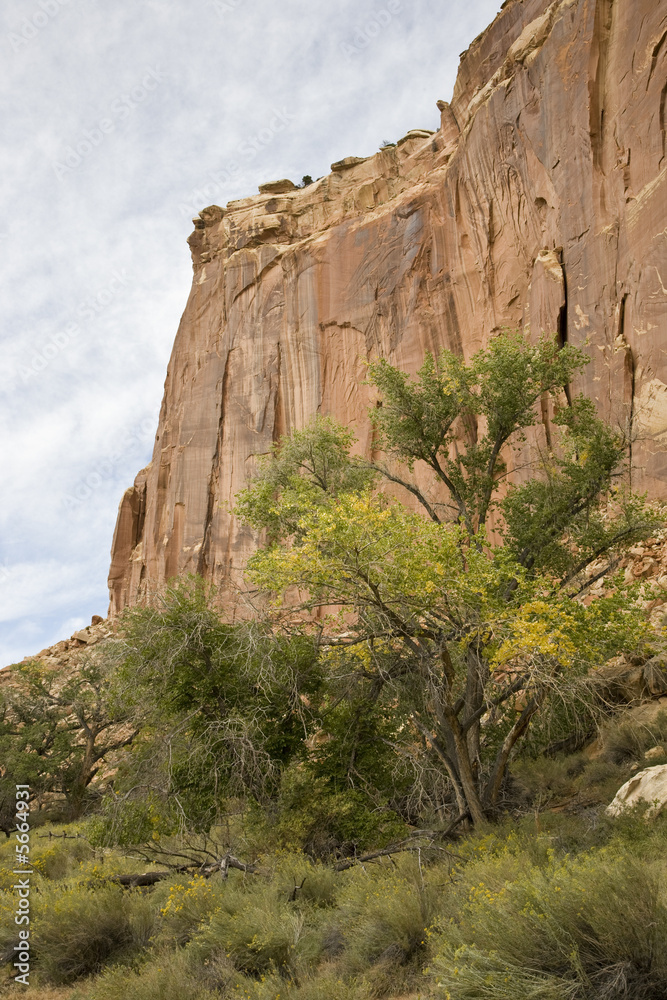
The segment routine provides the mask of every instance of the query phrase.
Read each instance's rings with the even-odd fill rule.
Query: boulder
[[[400,146],[411,139],[426,139],[435,134],[433,131],[424,129],[411,129],[401,138],[397,141],[396,145]]]
[[[331,164],[331,172],[338,173],[344,171],[364,162],[369,158],[363,157],[349,156]]]
[[[611,702],[631,704],[641,701],[647,694],[643,667],[633,663],[623,655],[614,657],[594,671],[594,676],[603,689],[604,697]]]
[[[90,627],[85,627],[87,628],[79,630],[72,634],[71,639],[86,645],[92,645],[100,641],[101,636],[90,631]]]
[[[280,194],[295,190],[296,188],[295,184],[290,179],[280,179],[280,180],[269,182],[259,185],[259,190],[260,194]]]
[[[628,708],[624,714],[624,718],[637,725],[651,726],[656,722],[660,714],[667,711],[667,697],[662,697],[654,700],[650,701]]]
[[[658,815],[667,803],[667,764],[647,768],[632,777],[620,788],[611,804],[606,808],[606,814],[611,817],[617,817],[627,810],[631,809],[641,803],[650,803],[646,814],[647,818],[652,818]]]

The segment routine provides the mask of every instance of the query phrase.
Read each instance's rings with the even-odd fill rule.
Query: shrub
[[[111,886],[85,888],[78,886],[69,890],[67,894],[59,893],[40,905],[36,913],[35,950],[40,966],[48,980],[56,984],[69,984],[84,976],[99,972],[104,965],[130,956],[148,944],[152,922],[152,909],[149,900],[138,893]]]
[[[160,917],[158,933],[159,937],[179,945],[186,944],[203,923],[207,920],[218,906],[223,887],[219,878],[206,879],[199,875],[194,875],[188,882],[182,876],[168,886],[163,883],[160,894],[154,897],[154,902],[159,909]],[[166,898],[160,899],[166,893]]]
[[[552,860],[543,868],[503,856],[467,866],[459,890],[463,901],[459,915],[443,931],[443,944],[432,966],[440,995],[465,1000],[513,998],[517,1000],[593,1000],[606,997],[658,997],[667,991],[667,909],[661,896],[660,873],[627,854],[605,849],[575,859]]]
[[[303,854],[286,852],[277,856],[273,877],[278,883],[282,892],[300,908],[307,906],[327,907],[334,904],[340,887],[340,877],[330,868],[319,862],[314,862]]]
[[[73,873],[81,863],[90,860],[94,855],[89,843],[83,839],[55,841],[44,848],[38,848],[32,852],[31,858],[33,867],[42,875],[50,880],[61,880]]]
[[[416,861],[409,857],[401,857],[392,869],[385,869],[369,874],[362,868],[352,870],[339,899],[340,916],[346,945],[342,963],[348,973],[357,974],[378,961],[397,966],[406,963],[422,949],[426,940],[426,929],[436,914],[436,897],[433,889],[422,884]]]
[[[602,758],[610,763],[621,765],[640,760],[647,749],[667,740],[667,712],[661,711],[654,720],[647,722],[638,721],[630,717],[621,717],[609,722],[602,730]]]
[[[259,880],[245,888],[236,880],[229,882],[209,923],[193,941],[191,951],[202,961],[209,961],[223,955],[229,958],[238,971],[252,975],[259,975],[277,970],[288,972],[296,959],[295,951],[303,930],[304,919],[295,906],[290,904],[285,896],[277,894],[275,886]]]
[[[369,995],[368,987],[364,983],[352,982],[346,982],[333,974],[321,976],[303,983],[297,988],[289,992],[288,996],[289,1000],[321,1000],[325,998],[329,1000],[365,1000]]]
[[[221,995],[208,990],[201,982],[199,977],[189,968],[186,957],[181,951],[175,954],[158,956],[151,962],[138,971],[121,968],[108,969],[93,982],[76,990],[71,996],[71,1000],[187,1000],[213,1000]]]
[[[512,776],[519,787],[532,802],[543,805],[555,798],[570,794],[574,791],[574,779],[581,773],[585,766],[585,760],[578,754],[571,757],[552,758],[544,756],[533,759],[525,759],[517,761],[512,768]]]
[[[332,856],[344,856],[376,846],[383,846],[406,835],[407,829],[405,822],[390,808],[378,809],[376,803],[358,789],[347,788],[341,791],[332,791],[327,782],[297,768],[286,769],[283,776],[278,804],[278,820],[274,827],[273,820],[263,835],[272,832],[280,845],[292,849],[301,849],[314,858],[325,859]]]

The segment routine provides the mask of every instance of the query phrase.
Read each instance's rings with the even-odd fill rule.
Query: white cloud
[[[192,225],[183,205],[214,176],[223,178],[210,201],[222,202],[254,192],[258,183],[283,176],[323,175],[333,161],[350,154],[365,155],[411,128],[437,126],[436,99],[450,97],[460,52],[495,16],[501,0],[409,0],[344,0],[329,6],[306,0],[118,0],[111,4],[98,0],[4,0],[0,14],[2,141],[0,145],[0,293],[1,311],[0,420],[2,455],[0,490],[0,617],[4,624],[0,664],[36,651],[78,621],[106,610],[108,557],[118,501],[152,451],[151,435],[136,429],[156,424],[168,357],[190,284],[190,258],[185,242]],[[239,148],[267,127],[276,108],[294,118],[251,155],[238,156]],[[96,474],[102,479],[77,507],[62,500]],[[225,166],[237,159],[241,167],[224,179]],[[70,146],[73,151],[68,169],[57,171]]]

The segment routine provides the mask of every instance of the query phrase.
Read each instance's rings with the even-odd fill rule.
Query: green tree
[[[108,802],[111,826],[124,827],[127,810],[136,812],[138,802],[166,828],[206,830],[218,819],[222,803],[229,797],[240,796],[266,803],[276,794],[283,769],[302,754],[309,728],[312,701],[321,683],[316,646],[312,639],[295,633],[282,637],[274,634],[259,620],[231,623],[223,621],[214,590],[192,577],[167,588],[156,606],[130,608],[121,622],[123,661],[117,684],[141,734],[127,756],[114,783],[114,796]]]
[[[48,793],[64,796],[70,818],[78,817],[85,806],[90,786],[103,764],[115,752],[131,744],[137,732],[117,697],[113,685],[113,657],[101,651],[84,654],[67,676],[36,659],[10,667],[0,695],[0,798],[3,804],[13,804],[15,783],[29,784],[33,798]]]
[[[643,500],[614,489],[623,469],[626,441],[597,417],[591,403],[581,396],[557,411],[552,432],[556,436],[522,485],[504,486],[508,458],[538,420],[537,405],[548,395],[558,403],[564,388],[587,362],[583,353],[569,346],[560,349],[546,337],[534,346],[517,333],[505,332],[467,363],[449,352],[427,357],[415,380],[381,360],[369,365],[369,380],[380,392],[381,404],[372,415],[390,464],[372,466],[349,456],[351,433],[322,418],[280,445],[262,466],[255,481],[240,495],[237,512],[255,527],[268,529],[270,544],[251,559],[248,574],[259,588],[290,597],[285,614],[294,618],[294,587],[306,595],[299,607],[315,619],[320,644],[326,648],[366,645],[369,661],[364,669],[378,690],[388,686],[402,709],[409,707],[412,728],[448,773],[459,810],[478,824],[495,810],[510,755],[549,693],[562,692],[592,664],[647,641],[649,629],[639,608],[618,590],[587,608],[574,599],[585,584],[588,566],[604,558],[596,576],[610,571],[620,548],[653,531],[658,519]],[[378,475],[405,488],[423,506],[427,519],[372,489]],[[431,486],[420,485],[410,476],[418,463],[431,471]],[[486,525],[491,517],[505,544],[492,544]],[[322,620],[322,608],[339,608]]]

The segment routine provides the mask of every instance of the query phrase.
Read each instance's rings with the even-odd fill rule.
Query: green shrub
[[[304,851],[312,857],[321,859],[344,856],[373,847],[381,847],[406,835],[408,829],[404,821],[390,808],[378,809],[377,802],[358,789],[347,788],[341,791],[333,791],[327,782],[297,768],[287,769],[283,776],[278,804],[278,822],[271,819],[261,832],[263,836],[272,836],[277,846]]]
[[[574,1000],[578,995],[577,984],[563,982],[558,976],[550,976],[512,965],[503,960],[494,953],[488,954],[480,951],[473,946],[461,946],[453,952],[445,971],[442,961],[436,962],[436,968],[442,971],[437,978],[437,987],[448,1000]]]
[[[114,886],[102,885],[94,888],[74,887],[63,893],[52,894],[37,907],[35,925],[35,953],[38,957],[39,967],[48,980],[56,984],[71,983],[84,976],[99,972],[106,964],[128,958],[148,944],[153,920],[151,901],[136,891],[130,891]]]
[[[457,1000],[500,1000],[504,997],[524,1000],[593,1000],[606,997],[657,997],[667,992],[667,909],[661,895],[661,873],[625,853],[604,849],[575,859],[551,860],[544,868],[521,861],[520,856],[501,856],[472,863],[463,871],[459,892],[462,902],[459,914],[442,930],[442,944],[432,967],[440,995]]]
[[[178,877],[168,883],[162,883],[153,897],[153,902],[160,915],[157,938],[180,946],[186,944],[200,927],[218,907],[221,895],[224,890],[220,876],[207,879],[199,875],[195,875],[190,879],[184,876]]]
[[[288,1000],[335,1000],[366,1000],[370,994],[366,984],[354,981],[347,982],[333,974],[326,974],[305,982],[294,988],[287,993]]]
[[[574,792],[574,779],[583,771],[586,762],[582,755],[577,754],[570,757],[552,757],[541,756],[534,759],[525,759],[517,761],[512,768],[512,776],[519,787],[531,802],[543,805],[554,799]]]
[[[619,765],[639,761],[647,750],[655,745],[667,741],[667,712],[661,711],[653,721],[642,722],[630,717],[621,716],[609,722],[603,727],[601,735],[602,747],[602,758],[606,761]]]
[[[97,979],[84,987],[80,987],[71,995],[71,1000],[214,1000],[221,995],[207,988],[201,983],[201,978],[189,968],[186,957],[181,951],[171,955],[159,955],[138,971],[122,968],[115,968],[107,970]]]
[[[230,879],[208,924],[193,941],[191,951],[198,956],[198,961],[209,961],[223,955],[229,958],[238,971],[252,975],[259,975],[277,970],[287,973],[293,966],[297,957],[296,952],[304,927],[304,916],[284,895],[277,892],[275,886],[260,879],[244,888],[239,879]]]
[[[426,930],[436,914],[436,891],[422,883],[416,860],[403,856],[394,866],[368,873],[361,867],[350,871],[345,889],[340,893],[338,917],[346,945],[341,964],[348,974],[358,974],[379,961],[394,966],[405,964],[424,948],[426,941]]]
[[[334,904],[341,885],[340,875],[320,862],[314,862],[302,853],[285,852],[279,854],[276,859],[273,877],[279,885],[279,889],[299,907],[309,906],[328,907]]]
[[[72,874],[78,868],[80,864],[93,858],[94,853],[87,841],[82,838],[78,839],[49,841],[48,846],[42,847],[38,846],[31,854],[32,867],[49,880],[60,880]]]
[[[589,789],[595,786],[609,786],[618,788],[628,778],[628,772],[619,764],[605,759],[599,758],[591,761],[580,779],[579,784],[582,789]]]

